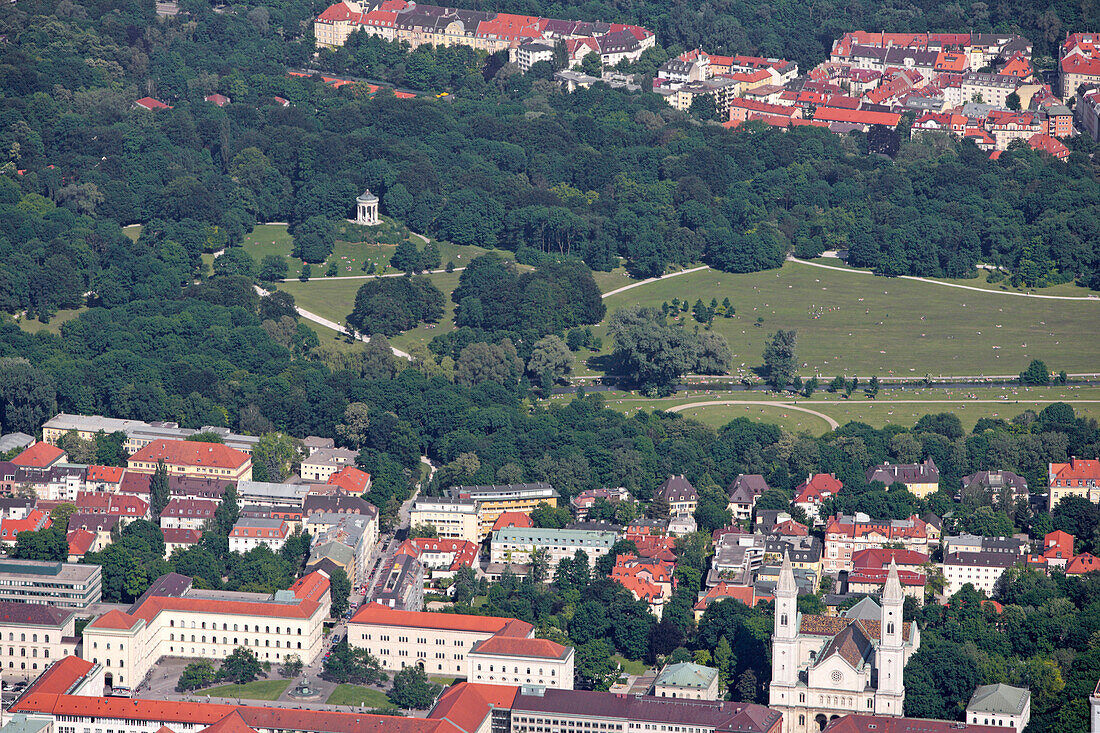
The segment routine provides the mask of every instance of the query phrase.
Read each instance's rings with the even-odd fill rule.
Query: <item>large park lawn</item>
[[[291,680],[279,679],[273,680],[257,680],[242,685],[232,684],[224,685],[199,691],[194,694],[205,696],[224,698],[235,698],[273,701],[278,699],[289,685]]]
[[[817,392],[811,399],[782,397],[767,392],[697,391],[679,393],[669,398],[649,399],[622,392],[605,393],[608,407],[629,414],[642,410],[668,410],[686,404],[727,400],[747,402],[751,404],[711,405],[678,410],[679,414],[718,428],[739,417],[778,425],[791,432],[808,432],[818,436],[828,430],[828,422],[812,414],[783,407],[756,403],[777,402],[800,407],[832,418],[842,425],[852,421],[864,422],[878,428],[891,424],[912,427],[923,415],[949,411],[959,417],[965,429],[970,430],[981,417],[1010,419],[1027,410],[1039,411],[1056,400],[1071,404],[1078,416],[1100,418],[1100,387],[1060,387],[1034,388],[1014,387],[1009,389],[956,389],[882,390],[876,400],[869,400],[858,390],[850,400],[824,391]],[[571,395],[554,399],[569,400]]]
[[[674,298],[690,301],[728,298],[737,310],[734,318],[716,318],[712,327],[728,339],[734,354],[734,373],[745,373],[761,363],[765,339],[778,328],[798,330],[797,352],[803,374],[846,375],[945,376],[1002,375],[1018,373],[1034,358],[1044,359],[1052,369],[1072,372],[1093,372],[1100,361],[1100,340],[1081,337],[1093,331],[1100,316],[1100,300],[1065,301],[1036,299],[964,290],[911,280],[882,278],[851,272],[822,269],[799,263],[786,263],[781,269],[741,275],[706,270],[647,284],[605,299],[609,316],[618,307],[636,304],[657,306]],[[604,323],[593,330],[604,337],[605,354],[613,348]],[[678,317],[690,329],[696,325],[689,312]],[[602,276],[602,288],[615,283],[610,276]],[[581,364],[578,373],[594,373]]]

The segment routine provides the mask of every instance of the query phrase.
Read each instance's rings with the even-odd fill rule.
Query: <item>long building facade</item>
[[[326,573],[318,571],[301,578],[289,589],[272,595],[210,591],[193,588],[190,578],[173,573],[161,577],[127,611],[113,610],[95,619],[84,628],[82,654],[84,659],[103,667],[106,687],[136,687],[161,657],[224,659],[240,646],[255,652],[261,662],[280,663],[295,655],[307,666],[315,660],[323,648],[322,622],[328,618],[330,607],[329,580]]]
[[[465,46],[488,53],[508,51],[517,58],[520,45],[536,42],[563,43],[571,60],[578,60],[588,53],[597,53],[604,65],[613,65],[624,59],[636,60],[643,51],[655,45],[655,35],[643,27],[618,23],[586,22],[550,19],[541,17],[436,6],[401,0],[366,1],[344,0],[327,8],[314,22],[314,34],[318,46],[333,48],[344,45],[351,34],[358,31],[390,41],[406,42],[414,49],[422,45],[445,46]]]

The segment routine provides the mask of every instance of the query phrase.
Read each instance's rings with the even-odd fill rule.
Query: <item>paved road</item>
[[[993,290],[953,283],[944,282],[929,278],[901,275],[897,279],[904,279],[988,294],[1068,301],[1091,301],[1100,302],[1100,296],[1090,295],[1082,297],[1047,295],[1028,292],[1024,293]],[[788,255],[787,261],[793,262],[819,268],[832,270],[861,275],[875,275],[872,272],[811,262]]]
[[[343,334],[348,334],[347,330],[344,326],[297,306],[295,308],[299,315],[307,320],[314,322]],[[393,353],[397,356],[411,361],[412,357],[408,353],[391,346]],[[264,289],[259,286],[254,286],[257,293],[262,297],[270,295],[269,291]],[[369,343],[370,338],[362,335],[356,335],[355,338],[365,343]]]
[[[666,412],[681,412],[689,409],[713,406],[740,405],[757,405],[777,407],[808,413],[825,421],[833,431],[839,427],[839,422],[830,416],[789,402],[748,400],[719,400],[690,403],[667,408]]]

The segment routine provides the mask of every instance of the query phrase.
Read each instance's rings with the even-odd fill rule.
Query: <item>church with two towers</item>
[[[903,621],[904,596],[896,565],[891,561],[880,605],[867,598],[837,617],[799,614],[797,607],[797,589],[790,560],[785,556],[775,593],[775,617],[772,641],[772,672],[769,705],[784,715],[784,731],[792,733],[817,733],[833,719],[848,714],[877,715],[899,717],[903,715],[905,691],[903,673],[905,665],[921,643],[917,624]]]

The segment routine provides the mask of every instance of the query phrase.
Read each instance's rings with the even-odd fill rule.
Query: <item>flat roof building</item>
[[[513,527],[506,527],[494,533],[491,543],[491,562],[528,564],[534,550],[543,549],[548,553],[549,566],[552,572],[563,558],[572,559],[578,550],[586,552],[590,564],[610,551],[618,537],[617,532],[605,531]]]
[[[61,608],[85,608],[100,601],[102,592],[101,568],[97,565],[25,560],[0,560],[0,601],[49,604]]]

